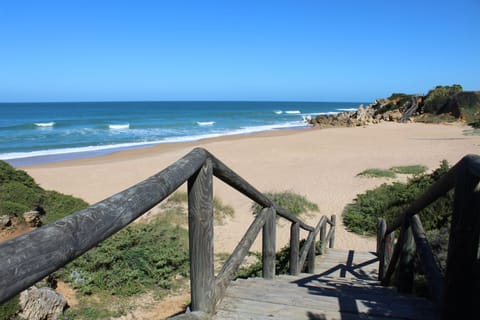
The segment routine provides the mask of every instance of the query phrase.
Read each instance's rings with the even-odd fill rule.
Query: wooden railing
[[[467,155],[436,182],[422,195],[410,205],[402,215],[388,227],[384,219],[379,219],[377,239],[377,249],[380,262],[379,273],[379,278],[385,286],[390,284],[393,274],[397,272],[398,286],[400,291],[411,292],[413,285],[414,258],[417,251],[426,277],[431,298],[437,305],[443,319],[456,319],[469,318],[473,315],[478,314],[478,303],[480,303],[480,264],[479,259],[480,211],[480,193],[478,188],[480,179],[480,156]],[[446,276],[443,277],[435,260],[421,223],[420,218],[416,214],[452,189],[454,189],[455,194],[448,248]],[[400,229],[397,241],[394,241],[394,233],[396,229]]]
[[[184,183],[188,183],[188,213],[191,291],[191,304],[192,316],[213,314],[216,305],[222,298],[229,283],[241,264],[259,233],[263,229],[262,257],[263,261],[263,277],[270,279],[275,275],[275,246],[276,215],[291,221],[290,260],[290,274],[298,274],[307,260],[308,272],[314,272],[315,240],[319,233],[323,251],[327,243],[333,248],[335,228],[335,215],[329,219],[323,215],[315,228],[309,225],[276,204],[204,149],[197,148],[159,173],[123,191],[85,209],[23,235],[0,244],[0,303],[7,300],[84,253],[129,224],[137,218],[165,199]],[[214,272],[213,209],[213,175],[263,207],[217,276]],[[304,245],[300,250],[300,228],[309,232]],[[327,235],[327,223],[330,227]]]

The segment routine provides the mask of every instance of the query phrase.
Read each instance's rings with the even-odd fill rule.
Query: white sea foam
[[[207,121],[203,122],[199,121],[198,120],[197,125],[202,126],[211,126],[215,124],[217,122],[213,121]]]
[[[351,112],[359,110],[356,108],[339,108],[335,110],[337,110],[343,112]]]
[[[40,127],[53,127],[55,124],[55,122],[38,122],[40,123],[35,123],[34,122],[35,126]]]
[[[283,111],[281,110],[276,110],[278,111],[274,111],[274,113],[279,115],[283,113]]]
[[[304,128],[308,126],[304,121],[293,121],[285,123],[257,126],[248,126],[233,130],[221,131],[198,135],[192,135],[172,137],[159,140],[116,144],[97,146],[76,147],[70,148],[55,149],[27,152],[17,152],[0,154],[0,160],[6,160],[21,159],[37,157],[57,156],[80,153],[92,153],[106,151],[112,151],[151,145],[166,143],[176,143],[197,141],[199,140],[224,136],[250,134],[260,132],[284,129],[293,128]]]
[[[287,114],[299,114],[302,112],[299,110],[288,110],[284,112]]]
[[[107,127],[109,127],[109,129],[114,130],[125,130],[130,128],[130,124],[111,124]]]

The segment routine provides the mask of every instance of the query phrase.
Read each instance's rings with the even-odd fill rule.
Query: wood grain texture
[[[444,279],[435,259],[431,248],[428,242],[420,218],[415,214],[411,219],[412,228],[417,250],[428,284],[430,296],[439,308],[443,302],[445,288]]]
[[[366,279],[350,274],[353,278],[343,278],[339,275],[325,272],[314,274],[301,274],[297,276],[281,275],[272,280],[265,280],[261,278],[255,278],[234,281],[227,290],[226,296],[212,319],[343,319],[436,319],[437,315],[432,304],[427,300],[409,295],[400,294],[391,288],[382,287],[376,279],[376,274],[371,279]],[[361,252],[330,249],[317,261],[318,266],[330,261],[338,263],[333,269],[350,264],[357,267],[357,275],[365,274],[376,268],[376,263],[369,263],[377,257],[369,252]]]
[[[299,224],[295,222],[291,224],[290,239],[290,274],[292,275],[296,275],[300,273],[299,258],[299,252],[300,248],[299,246],[300,228]]]
[[[255,219],[248,229],[243,238],[242,238],[232,254],[227,260],[225,264],[217,276],[216,281],[216,294],[215,301],[217,302],[222,299],[225,291],[233,276],[247,255],[253,243],[262,229],[268,217],[268,208],[264,208],[255,218]]]
[[[478,313],[478,305],[479,301],[474,301],[473,298],[476,294],[475,289],[475,278],[474,267],[478,260],[478,254],[480,227],[480,214],[478,209],[480,206],[480,193],[478,190],[479,181],[480,157],[476,156],[468,156],[463,158],[457,171],[459,176],[457,178],[455,188],[454,211],[452,217],[448,250],[445,292],[445,302],[442,317],[445,319],[452,319],[454,316],[464,318],[470,314]]]
[[[334,248],[335,239],[336,221],[336,215],[331,215],[331,219],[330,221],[331,229],[330,227],[331,233],[328,243],[329,243],[329,248]]]
[[[189,232],[190,271],[191,295],[191,309],[194,311],[201,311],[207,313],[212,313],[214,309],[215,286],[214,275],[213,217],[213,200],[212,177],[212,168],[211,161],[207,159],[201,169],[196,172],[188,181],[188,210]]]
[[[275,275],[276,249],[276,219],[275,210],[272,208],[267,208],[267,218],[263,227],[262,248],[262,274],[265,279],[272,279]]]
[[[414,264],[416,251],[415,246],[410,219],[405,220],[404,240],[401,246],[401,250],[400,254],[398,270],[398,278],[397,285],[399,292],[406,293],[411,293],[413,289],[414,273]]]
[[[85,209],[23,235],[0,244],[0,297],[0,301],[4,301],[21,291],[27,288],[82,254],[127,225],[160,202],[173,192],[201,167],[207,156],[206,152],[201,149],[195,149],[184,157],[157,174],[125,190]]]

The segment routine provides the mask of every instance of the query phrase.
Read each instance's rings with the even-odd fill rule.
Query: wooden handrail
[[[85,209],[25,234],[0,244],[0,299],[1,303],[37,282],[82,254],[127,225],[170,195],[201,167],[208,155],[203,149],[195,149],[187,155],[157,174],[123,191]]]
[[[305,261],[304,252],[310,252],[309,259],[310,270],[312,272],[315,246],[314,240],[322,226],[331,225],[328,235],[325,239],[333,247],[335,224],[335,215],[330,219],[323,215],[315,228],[309,225],[276,204],[206,150],[200,148],[196,148],[170,166],[149,178],[92,206],[28,233],[0,244],[0,304],[55,271],[123,228],[169,196],[184,183],[188,181],[188,208],[191,287],[191,309],[198,315],[211,314],[223,296],[228,285],[263,227],[264,278],[273,278],[275,271],[275,215],[288,219],[296,231],[293,243],[299,243],[299,229],[302,228],[310,233],[299,258],[298,248],[291,247],[291,272],[298,272]],[[212,179],[213,175],[263,207],[217,276],[214,275],[213,224],[213,202]]]
[[[425,234],[420,218],[416,215],[411,218],[411,222],[413,234],[417,246],[417,250],[422,263],[427,280],[430,294],[436,304],[441,305],[445,290],[444,279],[436,262],[432,251]]]
[[[473,271],[480,260],[478,256],[480,229],[480,192],[478,188],[480,180],[480,157],[475,155],[468,155],[463,158],[442,177],[433,184],[418,198],[394,221],[388,226],[381,219],[378,225],[377,248],[380,261],[379,278],[383,284],[388,285],[399,260],[405,260],[408,249],[405,242],[408,236],[406,236],[407,226],[411,225],[417,251],[424,268],[432,298],[441,310],[442,319],[466,318],[476,310],[476,303],[473,298],[480,288],[480,275]],[[455,189],[455,196],[449,240],[446,277],[443,278],[434,260],[432,251],[425,236],[418,213],[434,201],[447,193],[450,189]],[[404,226],[401,230],[390,261],[386,257],[392,252],[387,250],[390,236],[402,225]],[[399,272],[403,272],[406,268],[400,265]]]

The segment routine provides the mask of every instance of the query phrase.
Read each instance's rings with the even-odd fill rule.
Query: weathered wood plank
[[[336,221],[336,215],[331,215],[330,226],[331,224],[331,235],[326,239],[329,239],[329,248],[334,248],[335,239]]]
[[[209,320],[211,319],[211,315],[204,312],[198,311],[193,311],[195,312],[190,312],[178,315],[173,317],[167,318],[167,320]]]
[[[413,289],[414,273],[414,265],[416,250],[411,226],[410,219],[406,219],[404,223],[405,223],[405,231],[404,240],[401,247],[401,251],[399,260],[398,273],[398,280],[397,286],[400,292],[407,293],[411,293]]]
[[[322,216],[320,220],[312,232],[311,230],[305,242],[301,252],[299,264],[301,269],[304,264],[307,258],[308,253],[310,248],[310,246],[314,245],[314,241],[322,225],[325,224],[326,218],[327,220],[326,216]]]
[[[465,318],[473,314],[478,313],[478,305],[479,301],[474,301],[473,298],[476,294],[474,290],[474,266],[478,258],[478,253],[480,229],[480,216],[478,209],[480,206],[480,192],[478,191],[480,167],[480,156],[468,156],[463,158],[457,166],[458,175],[455,186],[454,211],[452,217],[448,250],[444,307],[442,315],[443,319],[453,319],[453,317]]]
[[[250,226],[244,236],[236,247],[234,251],[225,264],[219,273],[215,282],[216,284],[216,294],[215,301],[218,301],[222,299],[225,291],[229,284],[234,273],[236,272],[248,253],[253,243],[262,229],[268,216],[268,212],[269,208],[264,208],[255,218],[254,222]]]
[[[282,288],[263,285],[253,286],[253,288],[243,287],[237,287],[229,292],[222,304],[222,309],[232,309],[248,311],[256,310],[256,313],[263,314],[287,314],[292,315],[293,310],[303,312],[304,316],[307,310],[340,311],[347,313],[371,315],[376,316],[384,316],[389,315],[412,319],[425,319],[432,315],[433,309],[425,300],[412,304],[408,298],[403,296],[381,295],[383,294],[369,295],[365,292],[360,297],[353,291],[348,295],[342,295],[343,291],[341,288],[325,289],[321,289],[310,287],[303,288],[290,284],[291,289]],[[370,291],[375,290],[375,288],[370,288]],[[282,294],[285,290],[287,294]],[[378,288],[382,291],[383,288]]]
[[[267,218],[263,227],[262,250],[262,274],[265,279],[272,279],[275,275],[276,249],[276,218],[275,211],[272,207],[267,210]]]
[[[190,271],[191,295],[191,309],[194,311],[201,311],[207,313],[212,313],[214,309],[215,286],[214,277],[214,258],[213,235],[213,199],[212,176],[212,168],[211,161],[207,159],[201,169],[196,172],[188,181],[188,210],[189,232]]]
[[[423,268],[428,284],[430,296],[439,308],[443,302],[445,289],[444,284],[444,278],[441,273],[433,255],[420,219],[418,215],[414,215],[411,219],[413,235],[415,239],[418,254],[422,262]]]
[[[291,224],[290,239],[290,274],[292,275],[296,275],[300,273],[299,258],[299,252],[300,248],[299,247],[300,227],[298,223],[295,222]]]
[[[173,192],[201,167],[207,156],[204,149],[195,149],[188,154],[157,174],[125,190],[83,210],[18,237],[4,242],[0,246],[0,297],[0,301],[5,301],[17,293],[27,288],[93,247],[118,231],[149,210]]]

